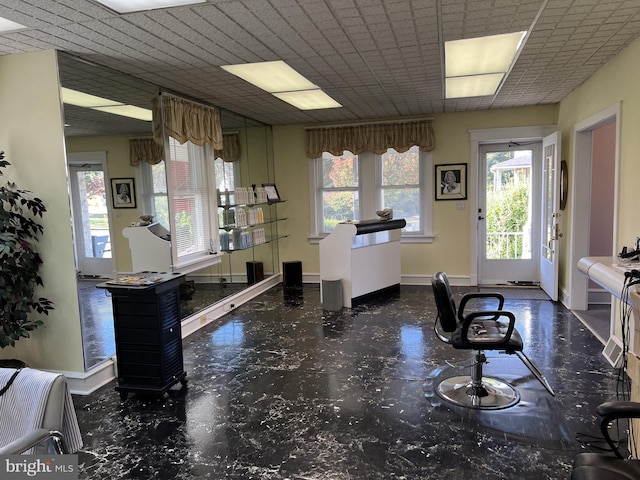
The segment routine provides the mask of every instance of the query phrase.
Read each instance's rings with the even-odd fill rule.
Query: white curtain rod
[[[416,118],[401,120],[379,121],[363,122],[355,123],[335,124],[316,126],[307,126],[303,128],[306,130],[312,130],[328,128],[345,127],[349,127],[366,125],[387,124],[393,124],[410,123],[419,121],[430,120],[434,120],[434,117],[420,117]]]

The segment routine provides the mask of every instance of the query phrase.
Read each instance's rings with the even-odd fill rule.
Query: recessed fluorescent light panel
[[[310,81],[296,71],[283,61],[271,61],[254,63],[222,66],[224,70],[270,93],[284,101],[302,110],[337,108],[342,106]]]
[[[90,108],[96,110],[118,115],[137,119],[145,121],[152,121],[152,111],[150,110],[130,105],[77,91],[63,87],[61,90],[63,103],[85,108]]]
[[[94,0],[97,2],[119,13],[129,13],[139,11],[158,9],[195,4],[206,3],[206,0]]]
[[[244,64],[221,66],[224,70],[270,93],[315,89],[320,88],[305,78],[283,61],[272,61],[268,62],[263,62]]]
[[[451,41],[445,43],[445,58],[446,98],[457,98],[475,96],[493,95],[496,91],[512,64],[526,34],[526,31],[513,33]],[[458,80],[466,77],[467,81]],[[492,91],[490,85],[495,85]],[[449,84],[453,90],[449,91]],[[488,78],[482,79],[482,75]]]
[[[94,107],[94,111],[95,110],[127,117],[145,121],[150,122],[152,121],[152,111],[147,109],[130,105],[118,105],[116,106]]]
[[[7,19],[0,17],[0,32],[5,33],[9,32],[16,31],[29,28],[25,26]]]
[[[336,101],[320,89],[316,89],[310,90],[273,93],[274,96],[296,107],[301,110],[311,110],[329,108],[336,108],[341,107],[341,104]]]
[[[454,77],[446,79],[446,98],[460,98],[493,95],[496,91],[504,75],[500,73],[498,74],[491,74],[474,76]]]

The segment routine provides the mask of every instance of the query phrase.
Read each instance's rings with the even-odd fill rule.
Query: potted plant
[[[35,288],[43,283],[38,271],[43,262],[35,247],[44,228],[36,219],[42,217],[46,209],[42,201],[32,196],[30,191],[17,188],[16,184],[10,181],[0,188],[0,349],[12,345],[21,338],[29,338],[30,332],[44,324],[39,318],[33,318],[33,314],[46,315],[53,309],[53,302],[43,297],[35,298]],[[0,152],[0,176],[5,176],[3,171],[10,163],[4,159],[4,152]]]

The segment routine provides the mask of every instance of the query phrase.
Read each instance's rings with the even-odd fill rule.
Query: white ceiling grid
[[[30,27],[24,31],[0,34],[0,55],[55,48],[153,83],[160,86],[271,124],[335,122],[556,103],[581,84],[640,34],[640,4],[639,0],[421,0],[209,0],[204,4],[119,15],[89,0],[0,0],[0,16]],[[526,43],[497,96],[444,100],[442,41],[527,30],[533,26]],[[219,69],[220,65],[283,59],[342,104],[344,108],[302,112]]]

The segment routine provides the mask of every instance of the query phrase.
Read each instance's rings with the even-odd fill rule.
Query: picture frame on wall
[[[111,187],[113,203],[113,208],[136,208],[136,202],[134,178],[111,178]]]
[[[270,203],[280,202],[281,200],[276,185],[273,183],[263,183],[262,185],[265,189],[265,190],[269,204]]]
[[[467,198],[467,185],[466,164],[443,164],[435,166],[435,182],[436,200],[459,200]]]

